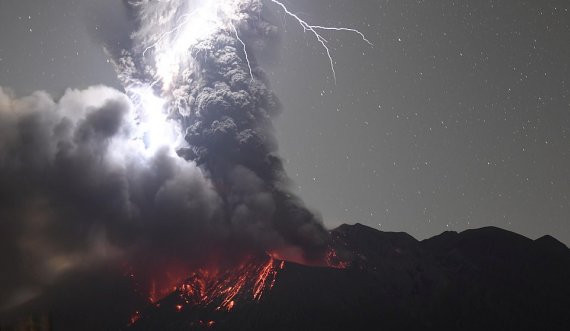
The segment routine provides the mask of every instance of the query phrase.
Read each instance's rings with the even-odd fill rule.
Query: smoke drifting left
[[[63,279],[71,273],[83,274],[88,278],[115,275],[120,278],[132,268],[139,270],[164,270],[163,265],[180,261],[186,266],[206,257],[211,245],[224,237],[225,233],[216,229],[216,224],[221,222],[221,200],[202,170],[193,164],[169,155],[163,149],[148,159],[133,146],[129,137],[132,130],[130,117],[131,103],[123,94],[105,87],[96,87],[83,91],[69,90],[58,103],[42,92],[22,99],[15,99],[2,90],[0,94],[0,121],[3,125],[0,146],[0,196],[2,265],[1,286],[3,312],[44,294],[45,289],[75,282]],[[95,282],[80,284],[85,291],[93,285],[95,292],[101,291]],[[67,296],[69,290],[58,290],[53,294]]]
[[[252,45],[261,45],[277,36],[277,29],[265,21],[261,1],[240,0],[216,2],[215,14],[221,17],[208,34],[199,35],[193,44],[182,47],[178,58],[167,69],[176,68],[165,78],[159,54],[162,42],[174,48],[180,36],[168,34],[188,15],[189,6],[199,6],[201,2],[163,1],[137,1],[129,5],[132,32],[127,49],[118,50],[107,44],[109,52],[114,55],[119,77],[124,82],[126,94],[103,86],[92,87],[86,90],[69,90],[57,101],[41,91],[20,99],[0,87],[0,269],[0,308],[1,314],[13,316],[19,312],[49,311],[67,323],[62,329],[108,329],[113,324],[107,324],[130,315],[133,307],[147,301],[151,292],[157,294],[178,284],[197,268],[231,268],[250,256],[267,253],[301,261],[322,261],[330,238],[321,223],[287,188],[288,180],[281,163],[271,121],[280,111],[280,104],[252,55],[245,52]],[[149,133],[140,127],[153,127],[154,113],[164,113],[164,125],[169,125],[184,138],[149,150]]]

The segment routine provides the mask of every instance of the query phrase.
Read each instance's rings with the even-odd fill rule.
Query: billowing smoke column
[[[0,281],[0,315],[19,310],[46,309],[71,316],[82,316],[77,325],[85,329],[87,315],[96,316],[93,328],[104,329],[105,315],[124,316],[121,303],[145,299],[148,291],[182,280],[188,270],[217,261],[232,259],[251,252],[276,253],[308,261],[322,259],[329,235],[320,222],[287,188],[287,178],[279,158],[271,120],[280,111],[280,105],[249,50],[276,36],[276,28],[263,20],[263,7],[261,1],[247,0],[220,1],[140,0],[129,5],[134,23],[132,37],[119,48],[107,44],[128,95],[106,87],[93,87],[83,91],[69,90],[57,101],[41,91],[19,99],[6,89],[0,89]],[[109,300],[115,302],[116,308],[108,309]]]
[[[241,42],[229,31],[221,31],[207,40],[200,42],[191,52],[196,65],[196,75],[186,78],[187,90],[182,92],[180,99],[188,102],[189,114],[182,117],[183,122],[188,124],[185,137],[191,148],[183,155],[207,169],[226,205],[227,221],[239,234],[250,237],[266,248],[277,248],[284,243],[301,247],[307,253],[319,253],[326,241],[326,232],[317,220],[286,188],[287,179],[277,153],[277,147],[271,121],[279,110],[279,102],[267,85],[262,72],[249,55],[249,65],[254,67],[250,73],[245,53],[241,48]],[[259,24],[256,12],[252,12],[235,29]]]
[[[128,90],[149,84],[166,100],[169,117],[179,124],[185,137],[186,146],[178,146],[177,153],[187,160],[196,162],[212,182],[223,203],[223,221],[233,240],[266,251],[300,248],[307,259],[321,257],[328,238],[327,232],[313,214],[293,195],[287,189],[287,178],[277,153],[277,145],[271,120],[280,110],[279,101],[270,89],[263,72],[257,65],[248,46],[276,38],[277,29],[262,18],[263,4],[258,0],[190,1],[175,0],[166,2],[146,1],[135,2],[133,7],[139,19],[139,27],[133,34],[133,52],[124,53],[118,69]]]

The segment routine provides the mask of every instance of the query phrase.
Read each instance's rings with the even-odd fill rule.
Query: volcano
[[[308,266],[264,256],[252,258],[239,266],[223,271],[200,271],[193,274],[163,299],[136,312],[125,330],[405,330],[480,330],[484,329],[519,330],[570,330],[570,316],[567,312],[570,302],[570,249],[549,235],[533,240],[499,228],[490,227],[460,232],[448,232],[420,242],[406,233],[382,232],[360,224],[343,225],[332,231],[333,244],[326,266]]]

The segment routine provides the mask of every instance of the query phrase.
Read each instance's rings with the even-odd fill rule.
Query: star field
[[[448,1],[435,3],[408,1],[359,2],[355,6],[345,1],[318,1],[310,6],[298,4],[316,22],[352,24],[372,39],[375,47],[370,49],[351,36],[336,34],[331,37],[338,69],[338,86],[332,84],[320,52],[292,25],[286,23],[285,52],[272,80],[287,109],[279,124],[281,146],[300,193],[331,225],[357,221],[386,230],[406,231],[421,239],[444,231],[494,225],[535,237],[549,233],[568,242],[570,238],[568,219],[570,209],[568,188],[570,107],[568,97],[568,70],[570,23],[567,4],[563,2],[486,2]],[[295,85],[295,78],[308,83]]]
[[[259,58],[284,106],[284,110],[277,123],[281,154],[286,160],[286,168],[297,191],[311,208],[320,213],[327,226],[358,222],[389,231],[405,231],[421,239],[449,230],[460,230],[491,225],[502,227],[534,238],[548,233],[570,244],[570,102],[569,95],[570,21],[569,4],[565,1],[454,1],[290,0],[287,7],[312,24],[344,26],[359,29],[375,46],[370,46],[350,33],[324,32],[332,52],[338,80],[335,85],[327,58],[314,38],[276,10],[274,18],[283,28],[283,38],[277,58],[261,54]],[[19,96],[41,89],[60,95],[66,87],[78,88],[100,83],[118,87],[114,72],[96,38],[97,30],[110,24],[112,19],[101,21],[100,9],[83,0],[62,0],[45,2],[5,0],[0,3],[0,85],[13,88]],[[112,17],[113,1],[104,1],[101,8]]]

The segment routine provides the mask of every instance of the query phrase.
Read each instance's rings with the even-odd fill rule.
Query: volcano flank
[[[490,227],[462,232],[448,232],[420,242],[405,233],[382,232],[362,225],[341,225],[331,232],[337,252],[350,260],[347,266],[307,266],[266,257],[254,259],[238,268],[221,273],[214,280],[208,275],[196,273],[162,300],[137,312],[136,318],[125,330],[314,330],[417,330],[480,330],[484,329],[521,330],[567,330],[570,325],[570,317],[564,312],[570,305],[570,252],[566,246],[549,236],[533,240],[498,228]]]

